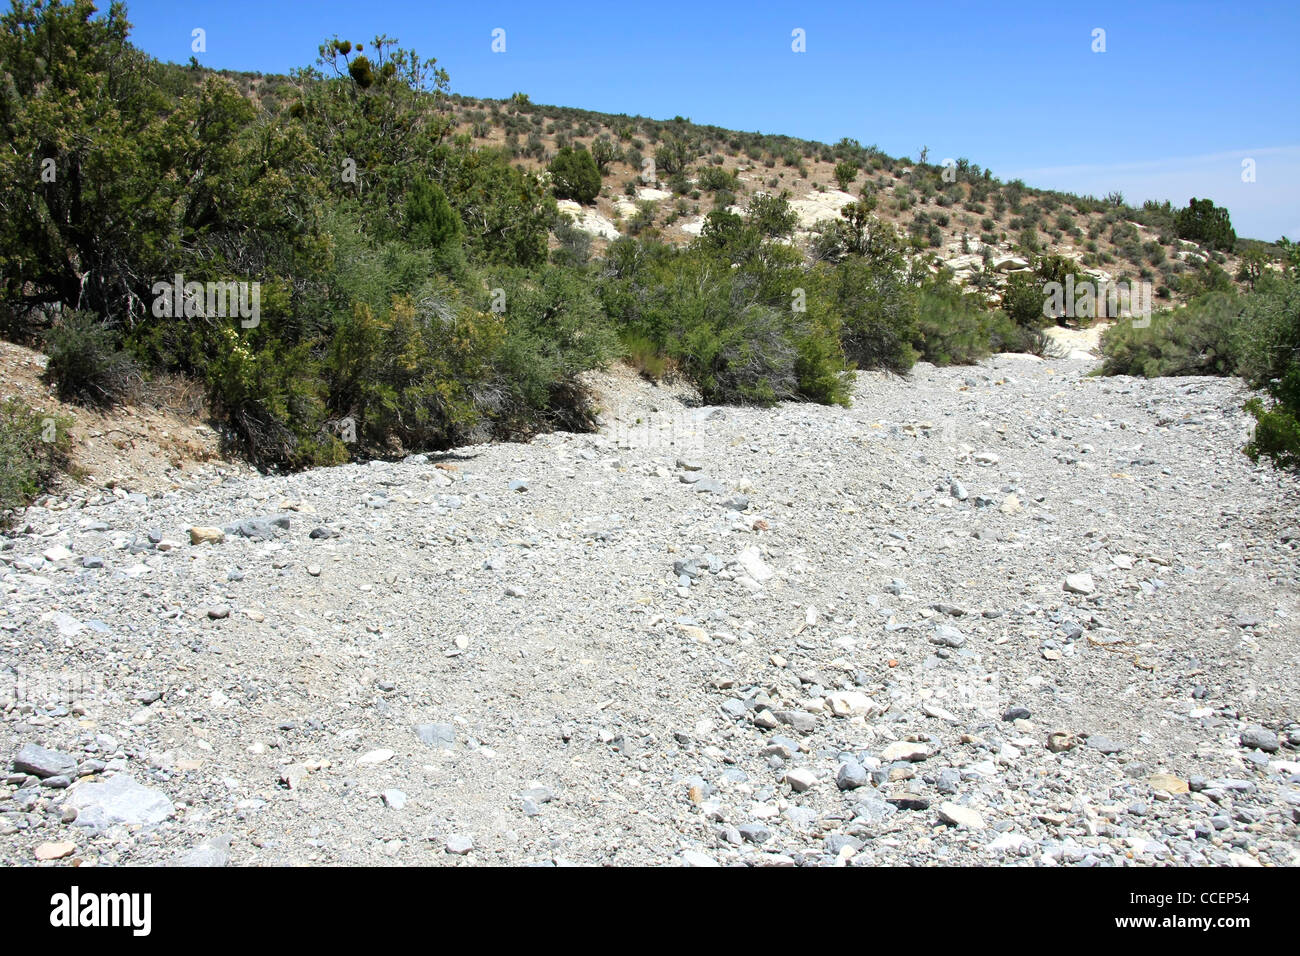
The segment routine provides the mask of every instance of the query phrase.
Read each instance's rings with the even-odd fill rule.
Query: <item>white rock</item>
[[[752,580],[761,584],[772,578],[774,573],[764,562],[757,547],[748,547],[737,556],[736,560]]]
[[[940,804],[937,811],[940,821],[955,826],[962,826],[972,829],[983,829],[985,824],[981,815],[975,810],[950,802]]]
[[[1067,576],[1064,583],[1064,589],[1070,592],[1085,595],[1091,594],[1096,590],[1094,581],[1090,574],[1086,573],[1078,573]]]
[[[877,710],[875,703],[863,693],[854,691],[841,691],[831,693],[825,698],[826,704],[834,715],[840,717],[869,716]]]
[[[882,758],[885,762],[904,761],[920,761],[929,756],[929,750],[925,744],[905,741],[896,741],[885,748],[882,754]]]
[[[804,792],[810,789],[818,783],[818,778],[812,771],[805,768],[795,768],[785,773],[785,780],[795,792]]]

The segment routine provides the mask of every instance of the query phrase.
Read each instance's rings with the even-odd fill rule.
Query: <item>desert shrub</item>
[[[1300,470],[1300,418],[1296,410],[1300,403],[1300,375],[1293,369],[1289,375],[1286,390],[1290,398],[1267,405],[1260,398],[1253,398],[1246,403],[1245,408],[1256,420],[1255,432],[1244,450],[1253,460],[1258,460],[1262,454],[1270,457],[1280,466]]]
[[[1182,309],[1153,313],[1149,327],[1141,327],[1130,321],[1118,321],[1102,336],[1101,347],[1104,357],[1102,373],[1136,375],[1150,377],[1169,375],[1216,375],[1235,374],[1239,368],[1238,326],[1243,312],[1240,297],[1231,293],[1214,293],[1195,300]]]
[[[652,381],[657,382],[663,379],[667,372],[669,363],[663,354],[659,344],[646,335],[625,329],[619,336],[624,360],[640,374]]]
[[[501,287],[505,294],[505,337],[495,358],[492,379],[476,392],[476,406],[490,418],[495,435],[512,438],[529,435],[548,427],[584,431],[594,427],[594,413],[579,377],[583,372],[604,366],[619,355],[619,342],[585,273],[552,266],[529,272],[517,270],[504,276]]]
[[[991,351],[1018,349],[1023,340],[1014,333],[1002,313],[986,310],[976,297],[963,292],[956,284],[943,277],[923,282],[916,294],[916,315],[912,346],[920,358],[938,365],[971,364],[989,355]]]
[[[657,147],[655,156],[656,168],[669,175],[684,170],[693,158],[693,152],[684,141],[675,137],[670,137],[664,139]]]
[[[612,244],[605,268],[615,276],[602,287],[602,300],[632,341],[649,342],[700,390],[705,402],[763,404],[789,399],[831,402],[847,402],[848,382],[835,319],[800,264],[800,253],[785,246],[764,243],[756,228],[738,216],[720,209],[710,212],[701,240],[684,251],[623,240]]]
[[[758,230],[761,235],[770,238],[783,238],[792,234],[797,223],[797,216],[790,208],[788,197],[783,194],[778,196],[774,195],[757,195],[752,198],[746,210],[746,220]]]
[[[1001,296],[1000,308],[1019,328],[1036,329],[1051,323],[1044,313],[1045,296],[1042,279],[1027,273],[1015,273],[1009,276]]]
[[[412,184],[408,197],[405,218],[407,240],[416,246],[429,249],[440,256],[453,245],[458,245],[462,231],[462,223],[439,184],[417,178]]]
[[[591,150],[591,155],[595,162],[599,172],[602,176],[606,174],[610,165],[614,162],[623,158],[623,150],[610,140],[607,135],[603,134],[592,143]]]
[[[570,267],[583,267],[588,263],[591,254],[592,236],[588,233],[575,227],[568,217],[562,217],[553,230],[559,246],[551,252],[551,263],[561,266]]]
[[[65,416],[52,416],[31,407],[18,398],[8,398],[0,407],[0,524],[7,525],[17,510],[24,507],[47,489],[56,476],[67,470],[72,442],[69,432],[73,420]]]
[[[736,175],[716,166],[708,166],[700,169],[697,179],[697,184],[700,189],[715,192],[723,191],[734,192],[739,186],[739,181]]]
[[[906,372],[918,357],[911,344],[916,338],[916,312],[915,291],[908,281],[897,254],[872,258],[849,256],[833,269],[828,280],[829,297],[840,318],[842,343],[846,358],[862,369],[881,368],[897,372]]]
[[[569,199],[585,204],[593,203],[600,191],[601,175],[596,162],[587,150],[563,147],[549,165],[554,195],[559,199]]]
[[[48,357],[46,378],[56,389],[61,398],[97,405],[109,405],[132,400],[142,382],[137,364],[130,354],[123,349],[118,334],[94,316],[84,312],[68,311],[44,334],[44,349]]]
[[[1197,242],[1213,250],[1231,250],[1236,243],[1236,235],[1231,225],[1229,213],[1226,208],[1215,206],[1212,200],[1192,198],[1186,209],[1178,211],[1174,217],[1174,227],[1179,238]]]

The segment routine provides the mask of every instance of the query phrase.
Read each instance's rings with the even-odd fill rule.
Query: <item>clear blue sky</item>
[[[847,135],[898,156],[929,146],[931,162],[965,156],[1003,178],[1096,195],[1119,189],[1131,202],[1165,197],[1182,206],[1194,194],[1228,207],[1240,235],[1300,238],[1300,4],[1294,0],[1195,2],[909,2],[803,3],[747,2],[446,2],[423,0],[129,0],[134,42],[159,59],[188,62],[193,28],[207,30],[207,52],[198,56],[207,67],[279,72],[314,61],[318,44],[334,34],[363,43],[382,31],[438,61],[450,73],[453,92],[498,98],[522,89],[536,102],[666,118],[680,114],[702,123],[834,142]],[[506,53],[491,52],[493,29],[505,29]],[[805,30],[806,53],[793,53],[791,33]],[[1255,183],[1242,182],[1242,160],[1255,160]],[[1092,52],[1096,28],[1105,30],[1105,53]]]

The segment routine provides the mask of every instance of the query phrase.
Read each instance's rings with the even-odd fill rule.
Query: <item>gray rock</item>
[[[39,778],[73,775],[77,767],[77,760],[69,755],[33,744],[26,744],[20,748],[13,761],[13,766],[16,771],[31,774]]]
[[[78,810],[76,825],[101,829],[117,824],[147,827],[158,824],[170,817],[174,811],[174,806],[165,794],[159,790],[143,786],[125,774],[118,774],[101,782],[83,783],[69,791],[65,804]]]
[[[741,837],[744,841],[756,844],[762,844],[771,839],[772,832],[766,825],[760,822],[749,822],[741,825],[737,828]]]
[[[279,530],[288,530],[290,526],[291,516],[287,514],[276,514],[271,516],[247,518],[222,526],[222,530],[228,535],[236,535],[248,538],[254,541],[266,541],[274,539]]]
[[[1274,733],[1264,728],[1256,726],[1242,731],[1240,739],[1243,747],[1255,749],[1270,753],[1275,753],[1280,749],[1279,737]]]
[[[840,766],[837,773],[836,780],[837,787],[841,790],[853,790],[867,785],[870,780],[868,773],[862,765],[856,761],[847,761]]]
[[[936,791],[941,794],[948,795],[955,794],[960,784],[961,776],[959,771],[953,768],[944,768],[938,775],[936,779],[935,786]]]
[[[1115,741],[1112,739],[1103,735],[1091,735],[1087,738],[1086,745],[1090,748],[1096,750],[1104,754],[1117,754],[1124,750],[1124,745]]]
[[[691,850],[683,850],[679,856],[682,863],[685,867],[700,868],[714,868],[720,866],[717,862],[707,855],[699,851]]]
[[[811,733],[817,727],[817,721],[814,715],[805,711],[795,710],[778,710],[773,715],[783,724],[789,726],[801,733]]]
[[[937,624],[929,638],[932,643],[952,648],[962,648],[966,643],[966,638],[957,628],[947,624]]]
[[[1087,595],[1092,594],[1096,590],[1094,581],[1090,574],[1086,573],[1080,573],[1067,576],[1063,586],[1066,591],[1083,595]]]
[[[455,834],[446,838],[445,847],[445,852],[452,855],[468,855],[474,848],[473,839],[467,835]]]
[[[884,822],[898,812],[897,808],[884,800],[872,795],[864,798],[853,807],[854,818],[873,824]]]

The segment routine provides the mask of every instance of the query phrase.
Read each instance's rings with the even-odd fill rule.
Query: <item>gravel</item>
[[[1090,363],[998,356],[976,367],[858,376],[853,407],[701,408],[683,386],[654,387],[620,371],[592,377],[604,411],[602,430],[277,476],[208,463],[175,474],[175,488],[157,495],[84,487],[29,509],[0,544],[0,754],[0,865],[662,865],[1294,865],[1300,862],[1300,723],[1297,712],[1300,508],[1294,480],[1239,453],[1251,427],[1235,380],[1090,378]]]

